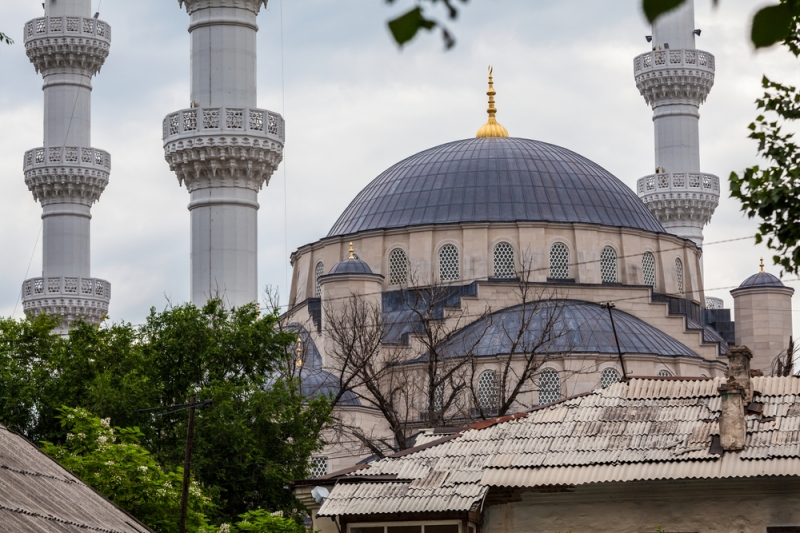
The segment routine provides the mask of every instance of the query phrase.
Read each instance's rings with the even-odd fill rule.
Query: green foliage
[[[172,533],[178,530],[176,518],[179,514],[182,482],[182,469],[166,472],[140,444],[141,434],[138,428],[111,428],[108,419],[102,420],[83,409],[65,408],[59,409],[61,424],[67,433],[64,445],[55,445],[49,442],[44,443],[43,450],[88,484],[159,533]],[[193,532],[207,525],[203,512],[212,509],[212,500],[195,480],[190,486],[187,518],[187,530]]]
[[[660,16],[678,7],[683,4],[685,0],[642,0],[642,9],[647,19],[651,24]]]
[[[66,338],[49,334],[55,324],[45,317],[19,321],[0,319],[0,422],[15,428],[33,441],[50,441],[55,446],[67,446],[67,432],[62,423],[60,407],[80,408],[112,421],[116,427],[140,427],[139,444],[170,471],[183,465],[187,411],[158,416],[137,410],[185,403],[193,396],[214,401],[212,407],[197,411],[192,474],[213,495],[215,505],[207,511],[210,522],[233,522],[238,515],[257,508],[294,513],[300,506],[285,487],[289,480],[306,477],[310,454],[321,445],[320,430],[329,421],[330,407],[327,397],[305,398],[289,372],[294,336],[277,328],[277,315],[261,316],[256,304],[229,310],[216,299],[199,308],[190,304],[171,307],[161,312],[151,311],[144,325],[116,324],[101,327],[78,323]]]
[[[455,44],[455,39],[445,26],[433,19],[426,16],[426,10],[435,5],[440,4],[446,9],[449,19],[454,20],[458,17],[458,8],[454,5],[456,0],[422,0],[418,6],[389,21],[387,25],[396,43],[401,46],[414,38],[423,29],[429,31],[439,27],[446,49],[452,48]],[[386,0],[391,5],[396,0]],[[464,4],[469,0],[459,0]]]
[[[11,45],[15,42],[12,39],[5,34],[1,32],[0,33],[0,43],[4,43],[10,45]]]
[[[761,219],[756,236],[756,242],[766,241],[767,247],[774,251],[773,262],[780,265],[786,271],[796,273],[800,270],[800,204],[797,200],[800,193],[800,153],[792,133],[785,133],[782,128],[800,118],[800,92],[794,87],[772,81],[765,76],[762,80],[763,96],[756,100],[757,107],[762,113],[749,126],[751,138],[758,142],[758,153],[769,162],[764,168],[758,165],[748,168],[740,175],[734,172],[729,177],[731,196],[741,201],[743,210],[749,218],[757,217]],[[798,43],[798,25],[800,17],[793,16],[790,34],[782,41],[796,57],[800,54]],[[771,114],[776,118],[768,119],[764,114]]]
[[[303,525],[292,519],[283,517],[281,513],[270,513],[260,509],[240,515],[240,520],[229,528],[231,533],[307,533],[306,529]]]

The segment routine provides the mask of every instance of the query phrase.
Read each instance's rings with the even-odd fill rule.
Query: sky
[[[458,43],[446,52],[439,34],[425,33],[400,50],[387,33],[386,21],[414,5],[412,0],[295,0],[271,0],[258,17],[258,106],[282,113],[287,123],[286,157],[260,195],[258,285],[277,287],[285,303],[291,251],[323,237],[360,189],[394,163],[432,146],[470,137],[485,120],[486,68],[493,64],[499,122],[514,136],[549,142],[570,149],[598,163],[633,188],[637,179],[654,171],[652,111],[635,89],[632,58],[650,49],[643,36],[651,33],[636,0],[471,0],[449,26]],[[162,157],[161,126],[164,115],[189,106],[189,55],[188,16],[175,0],[92,0],[93,11],[112,26],[111,54],[93,83],[92,144],[112,153],[111,181],[92,211],[92,275],[112,282],[111,320],[141,323],[151,309],[189,300],[189,229],[188,195]],[[762,3],[749,0],[721,0],[715,9],[711,0],[696,0],[697,47],[716,55],[716,82],[700,112],[701,169],[720,176],[723,190],[719,206],[705,232],[704,264],[707,296],[721,297],[732,308],[729,290],[758,270],[758,258],[772,255],[752,240],[712,243],[754,235],[758,223],[743,216],[737,201],[728,197],[727,175],[758,162],[755,141],[746,138],[764,74],[786,83],[800,84],[798,61],[782,48],[755,52],[748,39],[750,17]],[[0,48],[0,251],[0,316],[21,317],[20,288],[24,279],[41,275],[41,210],[24,183],[22,153],[42,144],[42,81],[25,55],[21,29],[26,21],[42,15],[41,0],[0,0],[0,29],[17,42]],[[799,287],[793,276],[786,275],[787,286]],[[767,271],[780,274],[768,259]]]

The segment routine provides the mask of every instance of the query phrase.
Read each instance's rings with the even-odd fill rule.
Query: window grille
[[[672,374],[669,370],[663,369],[659,371],[658,370],[657,376],[660,377],[670,377],[673,375]]]
[[[569,279],[569,251],[566,245],[562,243],[554,243],[550,250],[550,278],[555,279]]]
[[[324,271],[324,266],[323,262],[318,262],[315,268],[315,297],[320,299],[321,295],[321,287],[319,282],[319,278],[323,275]]]
[[[684,291],[683,268],[681,260],[678,258],[675,259],[676,274],[678,286],[678,290],[681,295]]]
[[[328,464],[329,462],[327,457],[312,457],[310,462],[309,469],[309,474],[311,478],[321,477],[328,474]]]
[[[617,283],[617,258],[615,250],[613,248],[606,246],[601,250],[601,274],[602,282],[607,283]]]
[[[642,258],[642,264],[643,278],[644,284],[653,287],[655,286],[655,262],[653,254],[647,251]]]
[[[446,244],[440,248],[439,255],[439,272],[441,281],[454,281],[460,279],[459,256],[457,248],[451,244]]]
[[[436,412],[442,410],[444,401],[444,385],[440,383],[434,390],[433,399],[433,408]]]
[[[501,279],[511,279],[516,277],[516,270],[515,265],[514,250],[511,244],[507,242],[499,242],[494,249],[494,277]]]
[[[560,378],[557,371],[553,369],[546,369],[539,374],[538,382],[539,386],[539,404],[545,404],[559,400],[561,396],[561,387]]]
[[[484,411],[495,411],[497,408],[499,392],[497,384],[495,371],[491,370],[486,370],[479,375],[478,382],[478,392],[477,397],[480,408]]]
[[[399,285],[407,283],[408,271],[408,259],[404,250],[400,248],[395,248],[390,252],[389,259],[389,285]]]
[[[602,388],[607,388],[612,385],[620,381],[620,374],[616,369],[612,368],[607,368],[602,371],[600,383]]]

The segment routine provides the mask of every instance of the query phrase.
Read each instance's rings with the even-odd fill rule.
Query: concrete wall
[[[736,345],[749,347],[753,355],[750,368],[763,370],[768,375],[774,359],[783,351],[787,349],[792,332],[792,310],[791,299],[794,291],[790,288],[768,287],[756,287],[758,288],[738,289],[731,292],[734,297],[734,311],[736,324],[735,333]]]
[[[575,488],[573,492],[547,493],[524,493],[520,502],[491,506],[486,509],[483,533],[565,533],[571,529],[575,533],[638,533],[653,532],[658,525],[668,532],[727,533],[765,533],[767,526],[800,526],[800,482],[783,478],[753,478],[747,480],[665,481],[641,483],[607,483]]]

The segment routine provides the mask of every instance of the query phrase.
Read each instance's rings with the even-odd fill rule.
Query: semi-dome
[[[631,189],[599,165],[568,149],[542,142],[519,138],[490,137],[461,140],[425,150],[396,164],[381,174],[359,193],[330,230],[328,237],[352,234],[365,231],[435,224],[513,222],[583,223],[636,229],[661,233],[666,231]]]
[[[521,343],[515,349],[524,351],[526,347],[537,346],[544,353],[592,353],[617,356],[618,352],[610,317],[607,310],[595,303],[576,300],[551,300],[538,306],[529,305],[526,309],[519,305],[500,310],[471,324],[453,336],[446,346],[455,353],[462,353],[467,345],[477,356],[491,356],[511,353],[511,337],[508,332],[520,331],[524,320],[527,325]],[[695,352],[682,343],[642,320],[618,309],[612,309],[616,331],[621,351],[626,354],[652,355],[662,357],[680,357],[699,358]]]
[[[334,265],[329,272],[328,276],[338,275],[361,274],[372,274],[373,272],[366,262],[356,258],[348,258]]]

